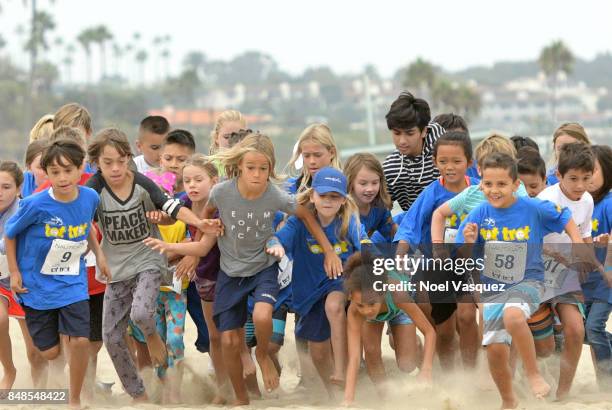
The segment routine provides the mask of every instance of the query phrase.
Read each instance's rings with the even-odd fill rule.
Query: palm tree
[[[153,47],[156,53],[155,54],[154,69],[155,67],[155,80],[158,81],[160,80],[160,68],[161,48],[164,40],[162,36],[155,36],[152,41]]]
[[[541,69],[547,77],[551,90],[551,111],[552,121],[556,123],[556,97],[558,85],[558,77],[561,72],[567,75],[572,73],[575,59],[572,52],[561,40],[557,40],[542,49],[538,61]]]
[[[93,41],[94,36],[93,32],[91,28],[87,28],[80,33],[77,37],[77,40],[82,47],[86,57],[87,82],[89,85],[92,81],[92,66],[91,45]]]
[[[92,29],[93,42],[99,45],[100,51],[100,62],[101,66],[100,73],[102,79],[106,76],[106,43],[114,38],[112,34],[105,25],[101,25]]]
[[[68,44],[65,49],[66,54],[62,61],[63,66],[64,64],[65,72],[65,76],[66,82],[69,82],[72,77],[72,71],[71,71],[74,60],[73,56],[76,50],[74,45],[72,44]]]
[[[135,58],[138,63],[140,70],[140,75],[143,86],[145,83],[145,64],[148,58],[148,53],[143,49],[141,50],[140,50],[136,53]]]
[[[113,66],[114,75],[118,77],[120,76],[120,61],[124,54],[124,49],[117,43],[113,43],[112,48],[113,55],[113,59],[114,63]]]
[[[403,85],[417,88],[421,94],[427,94],[431,93],[435,83],[436,82],[437,70],[432,64],[418,57],[414,62],[410,64],[405,74]]]
[[[170,68],[170,61],[171,53],[169,47],[169,46],[171,42],[171,36],[167,33],[163,38],[164,48],[162,51],[161,55],[165,62],[165,78],[167,79],[169,78]]]

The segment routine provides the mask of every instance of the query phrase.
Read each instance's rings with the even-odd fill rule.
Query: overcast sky
[[[374,63],[383,75],[390,75],[398,68],[420,56],[451,70],[503,60],[523,60],[536,58],[541,48],[555,39],[563,39],[577,56],[590,59],[600,52],[612,49],[612,2],[595,0],[567,1],[536,0],[504,2],[486,0],[368,1],[310,0],[306,1],[216,0],[104,0],[38,0],[39,8],[50,11],[58,25],[50,39],[60,36],[66,41],[73,41],[79,32],[88,26],[106,24],[120,44],[131,42],[134,31],[142,33],[141,46],[150,45],[154,36],[168,34],[172,36],[173,71],[178,70],[180,59],[190,50],[202,50],[210,59],[228,59],[247,50],[259,50],[270,54],[284,70],[297,75],[309,66],[328,65],[338,72],[359,72],[368,63]],[[28,11],[21,0],[0,0],[2,11],[0,15],[0,31],[9,44],[9,49],[14,56],[17,49],[15,26],[27,23]],[[78,47],[76,62],[82,68],[83,54]],[[76,77],[82,76],[83,70],[74,69]],[[25,57],[19,57],[17,61],[26,62]]]

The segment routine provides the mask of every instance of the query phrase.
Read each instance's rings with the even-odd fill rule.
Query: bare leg
[[[213,405],[222,405],[226,403],[226,398],[228,377],[223,357],[223,351],[221,343],[221,335],[217,329],[213,319],[213,303],[202,301],[203,311],[205,320],[209,333],[209,340],[210,348],[209,353],[215,372],[216,385],[218,390],[212,402]]]
[[[582,316],[577,306],[572,304],[563,304],[559,303],[557,308],[563,327],[565,342],[561,357],[559,381],[556,395],[559,400],[563,399],[569,394],[581,353],[584,339],[584,325]]]
[[[413,323],[406,325],[397,325],[392,327],[391,329],[395,342],[395,355],[398,368],[403,372],[409,373],[413,371],[421,361],[419,349],[419,345],[417,341],[416,331],[416,327]]]
[[[34,389],[43,389],[47,386],[48,366],[48,361],[42,356],[40,351],[34,345],[26,324],[24,319],[19,319],[18,322],[20,326],[26,348],[27,354],[31,369],[31,375]]]
[[[379,392],[385,394],[380,391],[381,387],[381,383],[385,381],[386,376],[382,358],[381,342],[384,323],[366,323],[363,324],[362,331],[362,336],[364,353],[367,373]],[[398,340],[394,337],[397,347],[399,347],[397,344]]]
[[[145,368],[152,367],[152,361],[149,350],[146,343],[142,343],[131,337],[130,338],[132,339],[135,352],[136,352],[136,360],[137,366],[139,371],[141,371]]]
[[[230,330],[221,332],[221,336],[223,351],[223,357],[228,374],[233,387],[236,398],[233,404],[236,405],[249,405],[249,398],[243,376],[243,370],[240,355],[241,350],[244,340],[241,336],[239,329]]]
[[[9,334],[8,304],[6,299],[0,296],[0,363],[3,368],[3,377],[0,381],[0,390],[10,390],[14,383],[17,372],[12,359],[12,349],[11,340]]]
[[[272,333],[272,317],[273,305],[263,302],[257,302],[254,307],[253,314],[253,321],[255,328],[255,333],[257,341],[257,345],[255,351],[256,358],[261,370],[265,389],[269,392],[279,387],[279,376],[273,362],[268,353],[269,343]]]
[[[518,400],[513,392],[512,381],[512,373],[509,365],[510,351],[510,347],[504,344],[498,343],[487,346],[487,355],[490,373],[497,387],[502,399],[502,409],[513,409],[518,407]]]
[[[334,361],[334,371],[330,379],[332,383],[344,386],[345,373],[346,369],[348,352],[347,351],[347,321],[345,307],[346,297],[343,292],[334,291],[328,294],[325,303],[325,311],[330,324],[331,332],[331,342]]]
[[[476,305],[473,303],[457,303],[457,309],[456,313],[457,317],[457,323],[459,331],[459,344],[464,367],[468,369],[473,369],[476,367],[479,348],[481,343],[480,334],[476,317],[477,313]]]
[[[456,331],[456,311],[446,321],[435,326],[436,332],[436,351],[438,354],[441,367],[445,370],[453,370],[455,362],[455,344],[454,340]]]
[[[90,344],[89,339],[82,337],[69,337],[67,344],[70,350],[69,357],[70,388],[69,391],[69,405],[74,408],[80,408],[80,395],[88,365]]]
[[[331,399],[334,397],[334,392],[329,382],[333,369],[331,344],[329,340],[322,342],[315,342],[309,341],[308,343],[310,356],[317,371]]]

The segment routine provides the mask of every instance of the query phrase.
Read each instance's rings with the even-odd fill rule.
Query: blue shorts
[[[274,264],[251,277],[229,277],[224,271],[220,270],[217,279],[215,290],[215,298],[213,308],[213,318],[219,331],[227,331],[242,328],[246,322],[248,314],[248,296],[252,295],[254,303],[262,302],[275,305],[279,291],[278,278],[278,262]]]
[[[399,313],[392,318],[386,321],[388,325],[389,328],[392,327],[400,325],[407,325],[414,324],[414,323],[408,314],[407,315],[404,311],[400,311]],[[385,323],[380,321],[376,320],[367,320],[368,323]]]
[[[327,296],[334,291],[343,291],[343,281],[335,281],[338,285],[330,288],[327,293],[315,303],[307,314],[300,317],[296,325],[295,332],[296,337],[314,342],[323,342],[331,337],[331,329],[325,310],[325,304]]]
[[[60,308],[47,310],[39,310],[24,306],[26,324],[35,346],[41,351],[49,350],[59,344],[61,334],[73,337],[77,337],[90,338],[90,308],[88,300],[83,300]]]

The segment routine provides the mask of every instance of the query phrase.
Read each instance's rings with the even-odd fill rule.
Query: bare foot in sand
[[[431,370],[427,370],[421,369],[418,374],[416,378],[418,382],[428,386],[432,386],[433,384],[432,375],[432,371]]]
[[[12,387],[15,381],[16,377],[16,368],[12,367],[14,368],[7,370],[6,368],[4,372],[4,376],[0,382],[0,395],[7,394],[8,394],[8,392]]]
[[[539,373],[528,377],[529,384],[532,392],[536,398],[541,399],[549,395],[551,388],[550,386]]]
[[[261,370],[264,386],[267,392],[270,392],[278,388],[279,384],[279,376],[273,362],[268,353],[264,351],[260,353],[256,351],[256,357]]]
[[[509,401],[502,401],[501,409],[503,410],[507,410],[514,409],[518,408],[519,402],[516,397],[513,397],[513,399]]]
[[[221,406],[225,405],[227,402],[227,400],[222,395],[218,394],[216,394],[212,400],[211,403],[212,405]]]
[[[565,390],[557,389],[555,402],[556,401],[558,402],[566,400],[569,394],[569,390]]]
[[[256,367],[254,362],[248,350],[242,350],[241,353],[241,358],[243,369],[243,378],[247,378],[248,376],[255,375],[256,373]]]
[[[143,395],[133,398],[132,399],[132,404],[135,405],[139,404],[148,403],[149,401],[148,395],[145,393],[141,394]]]
[[[166,364],[167,358],[167,352],[165,344],[157,332],[154,332],[151,336],[147,337],[146,341],[148,350],[152,361],[154,366],[162,366]]]
[[[89,406],[81,404],[80,400],[69,400],[69,408],[75,410],[84,410],[89,408]]]
[[[232,407],[242,406],[246,406],[250,404],[249,400],[241,400],[235,399],[231,404]]]

